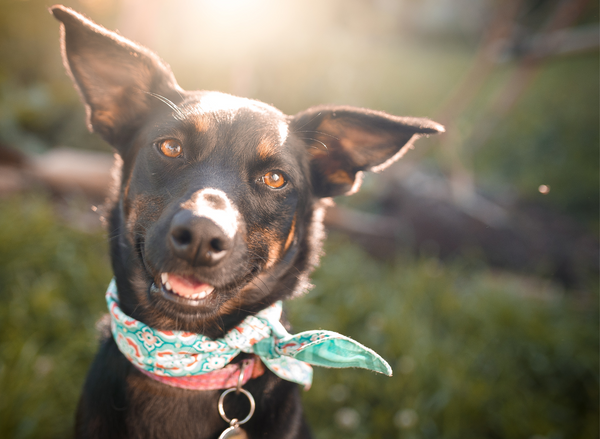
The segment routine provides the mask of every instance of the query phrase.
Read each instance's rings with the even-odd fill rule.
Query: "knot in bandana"
[[[111,318],[111,331],[119,349],[131,363],[143,371],[166,377],[186,377],[204,374],[223,368],[241,352],[257,355],[270,370],[282,379],[300,384],[308,389],[312,382],[312,365],[338,368],[355,367],[367,369],[391,376],[392,371],[388,363],[375,352],[348,337],[331,331],[315,330],[302,332],[294,335],[289,333],[280,322],[282,303],[278,302],[245,319],[221,338],[212,339],[201,334],[179,331],[156,330],[124,314],[119,305],[116,284],[113,278],[107,290],[106,299]]]

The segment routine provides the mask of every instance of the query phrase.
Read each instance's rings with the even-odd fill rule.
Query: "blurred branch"
[[[557,7],[553,15],[547,23],[544,30],[532,39],[532,43],[503,88],[497,93],[488,110],[482,118],[482,122],[476,125],[469,141],[472,150],[484,144],[493,133],[497,125],[515,105],[536,76],[542,64],[550,58],[560,54],[564,54],[577,47],[590,47],[590,39],[595,38],[596,47],[598,47],[598,27],[591,31],[579,32],[575,30],[562,30],[571,25],[581,14],[589,0],[562,0]]]
[[[107,153],[80,150],[68,148],[55,148],[44,154],[30,156],[5,145],[0,145],[0,194],[8,194],[21,191],[29,188],[33,185],[44,185],[53,191],[61,194],[79,192],[92,199],[102,201],[108,195],[108,191],[111,184],[111,170],[113,162],[113,157]]]
[[[107,196],[111,181],[111,170],[113,163],[113,157],[107,153],[79,150],[68,148],[56,148],[44,154],[32,157],[30,167],[31,174],[57,192],[70,192],[74,190],[80,191],[92,198],[102,200]]]
[[[600,46],[600,26],[596,25],[587,25],[574,28],[542,33],[533,37],[528,45],[529,56],[533,59],[541,60],[557,56],[571,55],[586,51],[597,50]]]
[[[513,0],[505,2],[499,2],[497,11],[467,73],[453,91],[434,119],[447,126],[446,133],[440,137],[440,145],[447,171],[448,198],[465,213],[489,226],[496,227],[505,225],[508,218],[504,209],[476,194],[473,170],[465,162],[464,144],[468,143],[471,151],[483,145],[494,132],[497,125],[513,107],[532,82],[543,63],[557,56],[599,48],[599,26],[568,29],[582,14],[589,0],[559,0],[541,31],[526,40],[522,32],[518,32],[517,20],[523,6],[521,0]],[[459,128],[459,123],[485,84],[502,63],[511,58],[516,59],[517,65],[510,77],[497,91],[485,111],[479,111],[476,121],[472,122],[466,131]],[[420,148],[409,157],[413,163],[425,154],[427,148]],[[380,178],[390,180],[394,173],[390,172]],[[394,169],[400,172],[409,167],[398,165]]]
[[[327,209],[325,219],[325,223],[330,227],[350,233],[356,233],[370,237],[387,238],[393,238],[396,234],[399,228],[399,222],[398,218],[379,215],[363,212],[339,206],[334,206]]]
[[[470,68],[461,81],[450,94],[450,96],[438,111],[435,119],[443,124],[451,126],[466,109],[477,95],[481,87],[489,76],[495,69],[497,64],[494,54],[496,53],[499,41],[508,40],[513,30],[514,22],[521,8],[522,0],[501,1],[486,34],[481,43]]]
[[[470,67],[462,79],[450,94],[446,102],[442,105],[434,119],[446,126],[446,133],[440,137],[441,151],[445,158],[449,175],[445,183],[449,191],[448,197],[470,214],[478,219],[488,223],[498,225],[505,222],[507,216],[501,213],[503,209],[497,206],[490,210],[491,202],[481,203],[482,198],[476,196],[472,171],[464,165],[461,156],[461,146],[465,138],[457,128],[460,119],[478,95],[481,89],[491,75],[497,68],[498,52],[500,48],[500,42],[509,41],[514,31],[514,24],[516,19],[521,11],[523,0],[498,1],[497,9]],[[421,148],[410,156],[413,163],[425,154],[426,148]],[[499,214],[497,218],[490,218],[490,212]],[[391,178],[391,171],[386,178]]]
[[[539,212],[526,205],[503,208],[477,193],[471,168],[464,165],[463,145],[468,142],[471,150],[484,144],[494,132],[497,125],[507,114],[531,84],[543,63],[556,57],[598,48],[598,26],[568,29],[582,13],[588,0],[559,1],[540,32],[527,40],[516,32],[516,19],[522,2],[514,1],[500,4],[500,9],[473,62],[472,66],[435,118],[447,126],[447,133],[441,137],[442,149],[447,159],[448,175],[437,178],[419,171],[414,162],[423,152],[423,147],[410,156],[411,161],[395,164],[394,171],[378,176],[391,190],[379,200],[386,208],[387,219],[395,213],[389,206],[396,205],[397,227],[392,231],[379,225],[377,218],[358,216],[348,209],[332,208],[326,218],[327,225],[344,231],[356,238],[370,251],[382,253],[373,243],[397,243],[399,247],[422,245],[433,240],[440,245],[441,256],[448,255],[462,246],[472,245],[482,249],[488,262],[513,269],[527,269],[544,260],[553,268],[555,274],[567,283],[576,281],[579,266],[588,266],[586,259],[594,261],[590,269],[594,269],[597,258],[593,250],[597,244],[597,240],[581,231],[572,223],[553,212]],[[471,132],[461,133],[457,126],[488,79],[512,52],[517,55],[515,68],[509,78],[497,91],[486,110],[477,115],[479,122],[472,124]],[[403,229],[408,230],[404,242],[397,241]]]

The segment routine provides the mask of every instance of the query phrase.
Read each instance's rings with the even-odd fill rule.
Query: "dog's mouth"
[[[208,283],[191,274],[168,272],[163,272],[158,275],[151,275],[153,271],[149,265],[145,257],[145,244],[140,238],[136,244],[136,246],[139,256],[146,271],[150,275],[151,282],[149,290],[149,294],[161,297],[171,303],[186,307],[192,307],[197,310],[200,308],[211,308],[209,300],[214,297],[215,286]]]
[[[239,295],[243,288],[255,278],[260,270],[259,264],[253,264],[249,267],[239,264],[237,270],[221,268],[217,273],[201,269],[196,269],[177,262],[168,263],[160,260],[152,263],[147,256],[145,249],[146,243],[142,236],[138,236],[136,244],[136,250],[147,275],[148,287],[147,292],[150,306],[148,310],[152,315],[172,319],[179,325],[184,324],[197,325],[209,318],[216,317],[224,304]],[[241,271],[239,267],[246,267]],[[156,266],[163,268],[157,270]]]
[[[163,272],[160,276],[161,289],[166,295],[173,296],[189,301],[196,302],[203,301],[212,294],[215,289],[215,287],[207,283],[200,281],[194,277]]]

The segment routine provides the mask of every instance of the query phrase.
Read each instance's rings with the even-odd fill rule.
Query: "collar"
[[[265,367],[258,357],[253,355],[253,356],[240,362],[229,364],[221,369],[199,375],[183,376],[180,377],[160,375],[138,368],[138,370],[148,377],[165,384],[175,387],[191,390],[215,390],[233,388],[238,386],[242,386],[252,378],[257,378],[263,375],[265,371]],[[239,378],[242,373],[242,379]]]
[[[375,352],[352,339],[331,331],[315,330],[290,335],[280,322],[283,304],[279,301],[252,316],[246,317],[242,322],[219,339],[211,339],[201,334],[179,331],[157,330],[124,314],[120,308],[116,283],[113,278],[107,290],[106,299],[111,318],[111,331],[118,347],[128,360],[145,374],[152,374],[155,379],[171,384],[169,378],[184,378],[180,382],[190,381],[193,377],[224,370],[234,357],[243,352],[257,355],[265,366],[282,379],[301,384],[308,390],[312,382],[312,365],[337,368],[356,367],[367,369],[391,376],[392,371],[388,363]]]

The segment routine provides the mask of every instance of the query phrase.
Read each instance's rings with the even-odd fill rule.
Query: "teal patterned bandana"
[[[319,330],[306,331],[295,335],[289,334],[280,322],[282,303],[277,302],[253,316],[248,316],[222,338],[213,340],[203,335],[189,332],[156,330],[124,314],[119,306],[115,280],[113,279],[107,290],[106,299],[111,318],[111,331],[120,351],[138,368],[154,374],[169,377],[180,377],[201,375],[224,367],[241,352],[255,354],[275,374],[282,379],[301,384],[308,390],[312,381],[312,365],[337,368],[356,367],[367,369],[391,376],[392,371],[388,363],[372,350],[349,338],[335,332]]]

